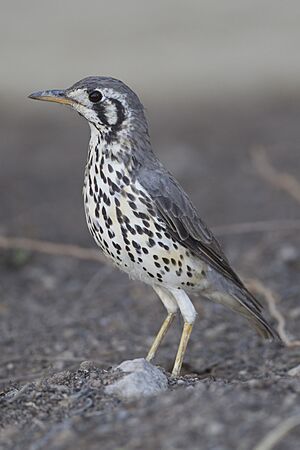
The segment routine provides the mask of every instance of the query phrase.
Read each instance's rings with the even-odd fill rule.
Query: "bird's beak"
[[[67,97],[66,95],[66,91],[64,90],[49,90],[45,91],[41,91],[33,93],[28,97],[31,99],[60,103],[68,105],[72,105],[76,102],[72,99]]]

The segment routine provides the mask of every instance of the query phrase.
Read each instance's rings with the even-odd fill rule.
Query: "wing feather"
[[[145,167],[140,174],[139,181],[149,194],[159,214],[167,226],[167,230],[173,238],[177,240],[194,254],[211,266],[220,274],[231,281],[245,293],[248,298],[248,307],[255,311],[261,311],[262,306],[246,288],[240,279],[231,267],[218,242],[209,228],[199,217],[195,208],[190,199],[176,180],[162,165],[151,169]]]

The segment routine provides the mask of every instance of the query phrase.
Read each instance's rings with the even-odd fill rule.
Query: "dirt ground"
[[[155,397],[125,403],[107,395],[103,388],[115,378],[110,368],[124,360],[145,356],[164,315],[163,307],[149,287],[129,280],[127,276],[105,264],[66,256],[50,255],[19,249],[0,249],[0,345],[0,448],[17,450],[68,449],[178,449],[251,450],[268,434],[295,417],[300,421],[300,370],[289,371],[300,364],[300,346],[287,348],[277,343],[262,342],[241,318],[220,306],[198,298],[193,299],[199,315],[186,356],[182,377],[176,381],[169,378],[169,391]],[[258,279],[278,296],[277,308],[286,321],[285,328],[290,340],[299,338],[300,305],[299,300],[300,276],[299,202],[288,193],[262,178],[253,162],[253,149],[263,145],[269,162],[281,173],[286,172],[299,180],[300,98],[268,102],[258,101],[246,105],[199,106],[149,111],[153,141],[162,159],[181,181],[209,225],[214,226],[229,258],[244,278]],[[81,190],[89,127],[70,112],[44,106],[35,115],[28,117],[19,112],[0,111],[1,146],[0,185],[1,216],[0,235],[24,237],[95,248],[84,221]],[[180,334],[181,322],[179,318],[166,338],[155,362],[169,372],[172,366]],[[291,430],[273,449],[295,450],[299,448],[300,430],[299,425]],[[273,221],[264,231],[239,232],[229,225],[257,221]],[[277,323],[269,312],[265,298],[260,296],[268,318],[276,327]],[[288,219],[292,226],[283,226]],[[256,450],[272,448],[265,446]]]

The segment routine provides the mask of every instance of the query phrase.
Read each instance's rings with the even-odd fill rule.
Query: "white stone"
[[[297,366],[296,366],[292,368],[287,372],[289,374],[287,375],[294,376],[300,376],[300,365],[299,365]]]
[[[151,364],[142,358],[131,360],[123,362],[115,368],[120,370],[126,374],[120,379],[105,388],[105,392],[111,395],[115,395],[119,398],[125,400],[134,400],[143,397],[155,395],[168,389],[168,382],[167,377],[163,374],[161,370]]]

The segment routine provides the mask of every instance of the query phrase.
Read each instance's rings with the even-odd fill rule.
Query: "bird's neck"
[[[106,163],[124,166],[129,173],[137,169],[140,165],[141,161],[145,159],[145,155],[152,155],[154,156],[152,151],[147,128],[143,128],[139,129],[132,126],[128,126],[118,131],[117,135],[111,140],[110,131],[105,130],[101,130],[92,124],[90,124],[91,135],[90,137],[87,167],[88,168],[92,160],[97,160],[102,159]]]
[[[115,194],[118,195],[127,189],[131,181],[135,180],[141,164],[133,155],[132,148],[126,148],[131,144],[124,139],[112,142],[108,142],[105,138],[105,134],[91,124],[91,134],[87,162],[85,168],[83,192],[86,214],[88,222],[90,221],[92,212],[98,203],[97,196],[101,189],[102,195],[104,192],[106,196]]]
[[[102,163],[106,164],[123,165],[128,165],[128,168],[130,171],[132,163],[132,159],[131,155],[132,153],[130,140],[126,139],[126,136],[119,135],[117,139],[110,140],[109,136],[109,132],[105,130],[98,130],[94,125],[90,125],[91,131],[87,164],[88,167],[94,159],[94,161],[102,160]]]

